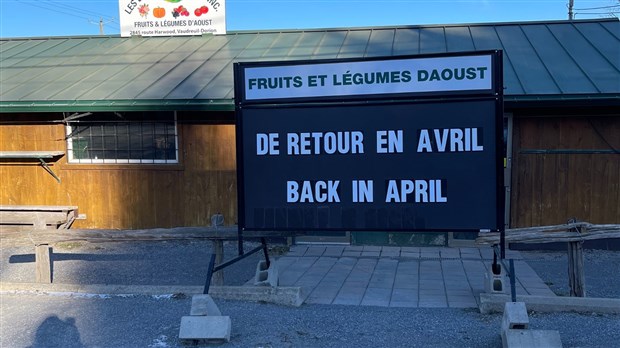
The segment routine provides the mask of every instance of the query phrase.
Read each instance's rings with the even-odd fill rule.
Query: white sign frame
[[[176,2],[171,2],[163,0],[119,0],[119,10],[120,32],[121,37],[140,36],[185,36],[211,34],[217,35],[226,33],[226,11],[225,0],[180,0]]]

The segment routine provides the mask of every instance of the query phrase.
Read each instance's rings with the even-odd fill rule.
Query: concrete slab
[[[324,286],[318,285],[312,292],[308,297],[305,302],[307,303],[322,304],[331,304],[334,300],[338,294],[340,290],[340,286],[336,285],[328,285]]]
[[[181,318],[181,322],[179,334],[179,339],[193,341],[205,341],[208,343],[221,343],[230,341],[231,327],[231,321],[229,316],[185,316]]]
[[[221,316],[222,314],[218,307],[215,303],[210,295],[205,294],[192,295],[192,300],[190,312],[190,316],[208,316],[206,315],[215,316]]]
[[[390,307],[418,307],[418,294],[417,290],[413,289],[397,289],[393,289],[390,301]]]
[[[448,305],[447,301],[443,300],[431,299],[420,298],[418,303],[418,307],[423,308],[446,308],[449,306]]]
[[[562,346],[560,335],[558,331],[554,330],[508,330],[502,333],[502,344],[503,348],[561,348]]]
[[[240,300],[256,302],[262,302],[299,307],[303,302],[303,293],[301,287],[285,287],[281,286],[275,287],[265,287],[243,286],[239,287],[229,286],[224,286],[220,287],[211,287],[209,293],[212,297],[216,298],[234,300]]]
[[[368,287],[361,302],[361,305],[372,306],[376,306],[389,307],[390,301],[392,290],[391,288],[374,288]]]
[[[351,285],[350,283],[345,283],[338,293],[336,297],[333,301],[332,304],[351,305],[360,305],[366,291],[366,287],[364,286]]]
[[[309,246],[304,256],[322,256],[325,251],[326,247],[324,246]]]
[[[398,258],[400,255],[401,251],[400,247],[393,247],[383,246],[381,252],[381,257],[385,257]]]
[[[569,312],[592,313],[620,314],[620,299],[602,298],[589,298],[553,296],[553,297],[521,295],[517,295],[517,301],[524,302],[529,310],[540,312]],[[492,294],[480,293],[480,300],[479,309],[481,313],[501,313],[506,302],[510,302],[511,300],[509,295]]]
[[[343,253],[345,248],[344,246],[327,246],[323,254],[323,256],[339,257],[342,256]]]

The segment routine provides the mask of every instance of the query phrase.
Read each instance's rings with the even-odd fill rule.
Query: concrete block
[[[562,346],[559,331],[555,330],[507,330],[502,333],[502,344],[503,348],[561,348]]]
[[[267,267],[267,262],[263,260],[258,262],[256,271],[255,276],[255,280],[254,285],[259,286],[268,286],[277,287],[279,283],[279,279],[278,270],[277,264],[275,260],[271,260],[269,267]]]
[[[505,305],[501,328],[502,332],[510,329],[514,329],[523,330],[528,329],[529,325],[529,320],[526,307],[524,302],[506,302]]]
[[[237,286],[228,286],[226,287],[213,287],[210,291],[210,295],[216,298],[234,300],[261,302],[273,303],[281,305],[298,307],[302,305],[306,296],[302,292],[302,287],[279,287]]]
[[[497,264],[498,268],[495,272],[492,266],[485,274],[485,292],[495,294],[502,293],[508,293],[509,291],[510,284],[508,276],[504,268],[501,264]]]
[[[193,295],[190,313],[191,316],[220,316],[222,315],[218,307],[213,300],[210,295],[206,294],[202,294],[198,295]]]
[[[190,341],[205,341],[208,343],[221,343],[230,341],[231,329],[231,321],[229,316],[185,316],[182,317],[179,335],[179,340]]]
[[[517,301],[526,303],[528,309],[537,312],[567,312],[590,313],[620,314],[620,299],[602,298],[587,298],[573,297],[517,295]],[[480,293],[479,311],[484,314],[495,313],[502,313],[506,303],[511,301],[510,296],[503,294],[492,294]]]

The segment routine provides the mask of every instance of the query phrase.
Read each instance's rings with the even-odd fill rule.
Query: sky
[[[529,21],[546,20],[564,20],[568,18],[567,0],[376,0],[218,0],[225,1],[227,31],[296,29],[440,24]],[[94,35],[100,34],[100,21],[105,35],[118,35],[120,31],[119,16],[119,0],[0,0],[0,38]],[[620,0],[574,0],[575,19],[586,19],[610,17],[611,13],[620,14]],[[210,0],[180,0],[171,2],[192,3],[206,2]],[[165,0],[147,0],[154,4]]]

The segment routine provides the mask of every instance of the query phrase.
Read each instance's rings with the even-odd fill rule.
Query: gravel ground
[[[594,250],[584,250],[584,259],[586,294],[589,297],[614,298],[620,298],[620,251]],[[520,251],[526,261],[549,287],[553,291],[559,296],[568,296],[570,292],[568,284],[568,259],[567,252],[531,251]]]
[[[232,319],[232,341],[222,347],[501,347],[500,329],[501,314],[484,315],[473,309],[397,308],[327,305],[303,305],[298,308],[235,301],[215,300],[223,313]],[[109,296],[77,294],[43,294],[7,292],[0,294],[0,347],[181,347],[178,337],[180,318],[190,313],[190,299],[183,296]],[[153,242],[143,243],[67,244],[55,248],[55,282],[81,284],[125,284],[204,285],[206,264],[211,247],[209,242]],[[620,347],[620,316],[570,313],[530,313],[530,329],[559,330],[564,347]],[[586,250],[586,281],[588,296],[620,298],[620,251]],[[560,295],[568,293],[566,254],[561,252],[529,252],[521,252],[525,259],[551,288]],[[33,248],[4,247],[0,249],[0,282],[30,282],[34,280]],[[256,262],[263,257],[259,252],[226,271],[225,281],[226,285],[241,285],[253,276]],[[225,243],[226,260],[237,255],[236,243]],[[247,243],[246,250],[259,244]]]
[[[475,310],[371,307],[327,305],[305,305],[295,308],[265,304],[217,300],[218,306],[224,314],[230,316],[232,321],[231,342],[220,347],[495,347],[501,347],[500,329],[501,314],[483,315]],[[142,296],[124,297],[76,297],[22,294],[4,294],[2,302],[2,318],[0,322],[0,347],[180,347],[184,345],[177,339],[181,316],[188,314],[191,304],[188,298]],[[530,327],[536,329],[559,330],[564,347],[617,347],[620,340],[620,316],[583,315],[571,313],[541,314],[531,313]]]
[[[63,284],[114,284],[137,285],[204,285],[212,247],[210,241],[181,241],[165,242],[97,243],[60,243],[53,248],[53,282]],[[0,282],[35,282],[34,247],[2,247],[0,251]],[[257,262],[263,258],[262,252],[258,252],[225,269],[225,285],[242,285],[254,276]],[[224,242],[225,261],[238,256],[237,242]],[[246,242],[243,247],[246,252],[260,245],[260,243]]]

